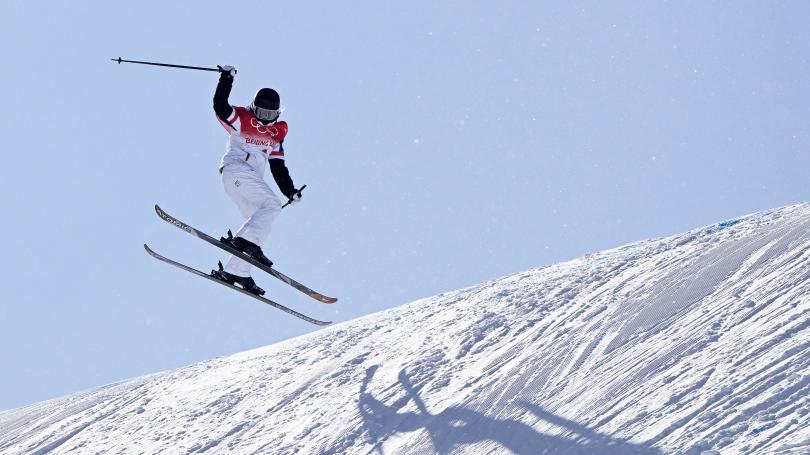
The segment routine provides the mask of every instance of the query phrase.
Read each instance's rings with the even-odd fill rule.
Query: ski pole
[[[115,58],[111,59],[111,60],[120,64],[123,63],[130,63],[148,65],[166,67],[197,70],[205,71],[222,72],[221,67],[217,66],[217,68],[211,68],[181,65],[161,63],[149,62],[142,61],[126,60],[120,57],[116,59]]]
[[[289,200],[289,201],[282,206],[282,209],[291,204],[292,203],[292,199]],[[306,184],[302,186],[297,192],[300,193],[305,189],[307,185]]]

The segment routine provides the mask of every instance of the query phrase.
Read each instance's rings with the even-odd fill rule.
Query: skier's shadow
[[[543,434],[536,431],[530,426],[514,419],[497,419],[462,407],[450,407],[437,414],[431,414],[404,369],[400,371],[398,383],[406,394],[389,405],[371,395],[366,389],[379,366],[375,365],[367,369],[361,390],[358,406],[367,434],[368,442],[378,453],[382,453],[382,444],[394,434],[424,429],[428,434],[434,450],[441,455],[465,445],[486,441],[493,441],[517,454],[557,453],[564,454],[662,454],[657,449],[628,442],[597,433],[582,425],[553,414],[532,403],[524,402],[519,404],[537,417],[564,429],[575,435],[570,438]],[[411,399],[417,408],[417,412],[399,412]]]

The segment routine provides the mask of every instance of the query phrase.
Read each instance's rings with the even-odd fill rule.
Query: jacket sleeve
[[[270,159],[269,162],[272,175],[281,192],[289,199],[296,191],[288,170],[283,159]]]
[[[233,112],[233,108],[229,104],[228,98],[232,88],[233,80],[233,76],[225,72],[222,72],[214,94],[213,103],[214,110],[219,119],[227,122]]]

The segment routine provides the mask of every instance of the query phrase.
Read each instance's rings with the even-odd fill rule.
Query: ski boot
[[[218,262],[219,270],[211,270],[211,276],[217,279],[232,285],[238,284],[243,289],[253,294],[260,296],[264,295],[266,293],[263,289],[256,285],[255,281],[250,276],[246,277],[242,277],[225,272],[222,263]]]
[[[247,255],[268,267],[272,267],[273,262],[266,257],[260,247],[254,243],[251,242],[240,237],[234,237],[229,229],[228,232],[228,237],[221,237],[220,241]]]

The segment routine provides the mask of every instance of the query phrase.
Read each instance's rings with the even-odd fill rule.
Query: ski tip
[[[155,204],[154,208],[157,215],[161,218],[167,221],[168,221],[168,218],[172,218],[157,204]]]
[[[314,299],[323,303],[330,304],[336,303],[338,299],[334,297],[330,297],[316,292],[311,292],[313,293],[309,295]]]
[[[157,258],[161,255],[159,255],[152,250],[146,243],[143,244],[144,248],[147,253],[148,254],[153,257],[156,258]]]

